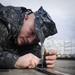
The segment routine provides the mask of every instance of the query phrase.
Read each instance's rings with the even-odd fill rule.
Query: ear
[[[24,19],[24,21],[27,21],[29,17],[28,14]]]

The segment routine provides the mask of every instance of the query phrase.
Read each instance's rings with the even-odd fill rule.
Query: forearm
[[[0,68],[16,68],[14,66],[16,62],[19,57],[19,56],[5,51],[0,51]]]

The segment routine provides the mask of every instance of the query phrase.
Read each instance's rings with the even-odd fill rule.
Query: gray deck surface
[[[55,67],[50,69],[46,68],[43,69],[51,73],[58,75],[75,75],[75,60],[57,60],[55,64]],[[33,69],[0,69],[0,75],[53,75],[51,74],[46,74],[40,71]]]

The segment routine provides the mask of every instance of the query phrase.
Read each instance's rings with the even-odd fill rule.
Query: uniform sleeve
[[[35,44],[32,50],[32,53],[38,57],[41,58],[41,48],[39,44],[37,44],[39,43]]]
[[[16,68],[14,67],[15,63],[19,57],[18,55],[8,52],[4,50],[3,51],[2,44],[3,42],[8,35],[8,31],[4,24],[1,22],[1,19],[0,22],[0,68]]]

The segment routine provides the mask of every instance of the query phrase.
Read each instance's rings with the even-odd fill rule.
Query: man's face
[[[25,17],[25,18],[22,26],[19,33],[18,37],[17,41],[18,39],[18,43],[19,45],[28,44],[32,44],[37,41],[37,37],[36,32],[34,28],[34,21],[35,17],[34,14],[31,14]]]

